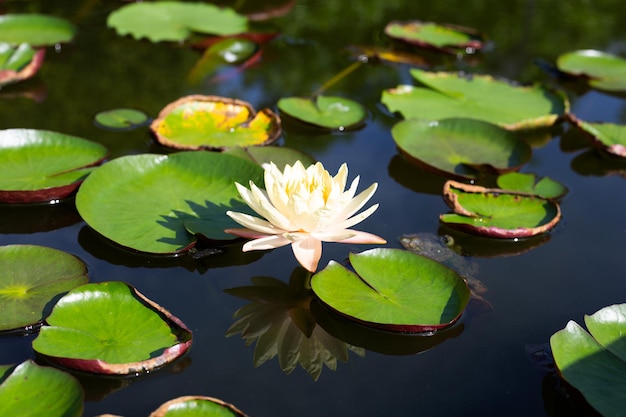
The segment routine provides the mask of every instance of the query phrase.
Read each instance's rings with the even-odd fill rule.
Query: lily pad
[[[480,33],[473,29],[460,26],[418,21],[394,21],[387,24],[385,28],[385,33],[392,38],[422,47],[431,48],[450,53],[456,53],[457,51],[469,48],[472,51],[480,49],[484,46],[484,37]]]
[[[612,123],[588,122],[579,119],[575,116],[569,113],[568,119],[591,139],[592,143],[598,148],[612,155],[617,156],[622,158],[626,158],[626,126]]]
[[[164,366],[185,354],[192,344],[192,334],[179,319],[173,316],[166,310],[146,298],[127,283],[112,281],[108,282],[86,284],[71,291],[59,300],[47,320],[48,326],[43,326],[38,337],[33,342],[33,349],[50,360],[68,368],[94,373],[126,375],[152,371]]]
[[[224,153],[240,157],[248,160],[262,166],[264,164],[272,162],[282,171],[287,164],[292,165],[299,160],[305,166],[314,165],[317,161],[313,157],[301,151],[286,147],[280,146],[264,146],[260,147],[252,147],[242,148],[238,147],[227,149]]]
[[[0,25],[1,41],[16,45],[24,43],[35,46],[45,46],[68,42],[72,40],[76,31],[76,27],[70,22],[64,19],[56,17],[39,14],[6,14],[0,16]]]
[[[560,220],[561,216],[559,205],[553,201],[542,198],[500,189],[493,189],[460,183],[455,181],[449,181],[444,184],[443,196],[445,200],[455,213],[440,215],[440,220],[448,226],[474,234],[497,238],[522,238],[538,235],[546,232],[553,228]]]
[[[4,42],[0,42],[0,86],[17,82],[31,77],[36,74],[43,62],[45,54],[45,49],[36,49],[25,43],[15,46]]]
[[[224,64],[233,65],[245,64],[254,58],[259,50],[257,44],[251,40],[241,37],[230,37],[228,38],[220,38],[207,47],[201,57],[192,68],[187,78],[190,85],[198,85],[207,76],[215,71]]]
[[[2,306],[2,313],[0,317],[0,331],[13,330],[38,325],[42,322],[49,313],[55,300],[68,291],[89,281],[85,264],[73,255],[51,248],[33,245],[8,245],[0,247],[0,268],[3,272],[0,278],[0,302]]]
[[[203,3],[188,3],[169,1],[145,2],[134,3],[124,6],[113,12],[108,16],[107,25],[115,29],[119,35],[132,35],[135,39],[146,38],[153,42],[166,41],[182,41],[186,39],[194,32],[226,36],[246,32],[248,27],[247,18],[238,14],[234,10]]]
[[[258,112],[248,103],[240,100],[214,96],[191,95],[177,100],[167,105],[160,113],[158,118],[152,122],[150,127],[158,142],[165,146],[180,149],[196,150],[201,149],[220,150],[232,147],[241,147],[267,145],[275,141],[281,135],[281,125],[279,117],[269,109],[264,109]]]
[[[626,304],[607,306],[590,316],[585,315],[585,323],[590,333],[573,321],[568,322],[565,328],[552,335],[550,343],[556,364],[563,378],[582,393],[588,403],[605,417],[612,417],[623,416],[626,404],[626,344],[623,335],[626,331]]]
[[[352,100],[339,97],[327,96],[317,96],[312,99],[297,97],[282,98],[278,102],[278,107],[281,111],[298,120],[324,128],[344,130],[353,127],[362,123],[366,116],[366,110],[362,105]]]
[[[329,262],[328,266],[311,278],[311,285],[314,293],[323,304],[339,314],[368,326],[399,332],[425,332],[439,329],[449,326],[457,321],[468,302],[470,293],[466,283],[456,272],[429,258],[399,249],[375,249],[356,254],[349,254],[350,261],[355,273],[333,261]]]
[[[225,402],[216,398],[204,396],[182,396],[169,401],[161,405],[158,409],[151,413],[149,417],[247,417],[244,413],[231,404]]]
[[[93,166],[101,162],[107,155],[107,149],[99,144],[76,137],[50,131],[27,129],[0,129],[0,203],[22,203],[45,202],[65,198],[72,194],[88,174],[93,170]]]
[[[233,236],[222,231],[236,225],[224,212],[228,210],[249,212],[236,189],[234,182],[246,184],[251,180],[262,185],[263,171],[261,167],[239,157],[213,152],[182,152],[169,155],[146,154],[125,156],[108,162],[93,173],[81,187],[76,197],[76,206],[81,216],[89,226],[105,237],[123,246],[143,252],[166,254],[185,251],[195,245],[197,233],[213,240],[232,240]]]
[[[4,379],[0,372],[0,416],[35,416],[58,417],[80,417],[83,413],[83,390],[79,382],[73,377],[67,373],[51,367],[39,366],[31,360],[27,360],[11,370]]]
[[[135,109],[125,108],[118,108],[100,112],[95,115],[94,118],[96,125],[113,130],[130,130],[145,125],[149,120],[147,115],[143,112]]]
[[[460,118],[435,121],[416,119],[403,120],[392,127],[392,135],[395,142],[402,151],[416,162],[438,173],[449,174],[464,178],[475,178],[478,174],[480,168],[485,167],[501,172],[516,169],[530,160],[532,151],[529,145],[520,139],[513,133],[493,124],[477,120]]]
[[[497,179],[497,184],[499,188],[520,193],[525,193],[529,195],[534,195],[548,199],[559,199],[569,192],[567,188],[558,182],[548,177],[544,177],[537,181],[536,175],[529,173],[510,172],[500,175]]]
[[[493,123],[510,130],[544,127],[552,125],[562,118],[569,108],[569,102],[564,94],[539,85],[521,86],[489,76],[463,73],[431,72],[414,69],[410,73],[423,87],[403,85],[383,91],[381,101],[392,112],[398,112],[405,118],[417,118],[429,120],[438,120],[446,118],[473,118]]]
[[[595,50],[579,50],[560,55],[557,59],[556,63],[559,70],[565,73],[572,75],[586,78],[589,85],[595,88],[607,91],[626,91],[626,59],[615,55]]]

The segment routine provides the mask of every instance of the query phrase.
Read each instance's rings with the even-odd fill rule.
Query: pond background
[[[224,338],[234,312],[248,302],[224,293],[224,289],[249,285],[253,276],[271,276],[286,282],[297,264],[288,248],[242,255],[236,245],[225,254],[198,261],[136,255],[108,244],[79,219],[72,200],[49,207],[0,207],[0,244],[28,243],[48,246],[76,254],[89,265],[91,281],[124,280],[180,318],[195,333],[191,354],[173,366],[139,378],[125,380],[87,379],[88,395],[84,416],[112,413],[128,417],[145,416],[169,399],[184,395],[209,395],[230,402],[252,417],[345,415],[510,416],[576,415],[555,402],[550,378],[530,360],[526,347],[544,344],[571,319],[582,324],[583,316],[611,304],[626,302],[625,245],[625,164],[600,158],[596,152],[575,148],[576,137],[565,124],[555,130],[555,136],[535,147],[531,162],[521,170],[555,178],[571,190],[562,202],[563,219],[547,240],[525,251],[521,243],[505,242],[495,248],[480,239],[470,239],[464,247],[478,264],[478,278],[489,290],[484,296],[494,308],[490,311],[468,310],[459,323],[458,335],[421,354],[391,355],[367,350],[363,358],[353,354],[334,371],[324,368],[317,383],[301,368],[285,376],[276,358],[255,369],[252,348],[237,336]],[[100,142],[109,148],[111,158],[129,154],[166,151],[152,144],[146,128],[128,132],[108,132],[93,125],[93,115],[99,111],[120,107],[138,108],[154,117],[170,101],[189,94],[215,94],[249,101],[256,108],[273,107],[281,97],[310,95],[355,59],[344,49],[351,45],[388,45],[382,30],[388,21],[414,19],[470,26],[487,34],[493,43],[488,51],[463,60],[429,54],[438,69],[487,73],[523,82],[554,81],[534,63],[538,59],[553,63],[558,54],[577,49],[595,49],[626,55],[626,19],[619,1],[441,1],[437,2],[372,0],[365,2],[299,1],[288,15],[260,24],[260,28],[277,30],[281,35],[264,47],[262,62],[242,72],[223,72],[223,82],[190,86],[185,78],[201,54],[183,46],[121,37],[105,25],[107,14],[124,3],[92,0],[69,2],[6,0],[0,4],[0,12],[39,12],[67,18],[79,27],[74,42],[56,51],[49,49],[43,66],[35,79],[0,90],[0,128],[31,128],[52,130]],[[445,179],[428,173],[406,162],[398,153],[389,130],[400,119],[388,113],[379,102],[381,90],[412,81],[405,65],[369,62],[325,92],[364,103],[370,112],[364,129],[332,134],[287,122],[280,144],[301,150],[319,160],[332,172],[347,161],[350,178],[361,175],[361,189],[376,181],[380,186],[372,201],[381,203],[379,210],[357,228],[385,237],[389,247],[400,247],[397,237],[407,233],[438,233],[438,215],[449,211],[440,194]],[[584,120],[626,123],[625,99],[593,91],[577,93],[566,90],[572,101],[572,112]],[[0,364],[16,363],[32,357],[31,338],[4,337],[0,339]],[[369,246],[325,244],[320,269],[331,259],[343,260],[350,251],[360,252]],[[36,100],[19,95],[26,91],[35,93]],[[508,256],[478,256],[506,251]],[[605,174],[610,166],[622,175]]]

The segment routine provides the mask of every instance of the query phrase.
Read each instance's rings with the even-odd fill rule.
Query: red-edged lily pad
[[[474,234],[497,238],[521,238],[535,236],[546,232],[553,228],[560,220],[561,216],[560,207],[556,202],[536,196],[507,190],[486,188],[485,187],[465,184],[454,181],[449,181],[444,184],[443,194],[445,200],[455,213],[440,215],[440,220],[448,226]]]
[[[179,149],[196,150],[203,149],[220,150],[232,147],[242,147],[264,145],[274,142],[281,135],[281,125],[279,117],[269,109],[264,109],[258,112],[248,103],[240,100],[215,96],[192,95],[184,97],[169,104],[161,111],[158,118],[152,122],[150,127],[158,142],[166,146]]]
[[[0,416],[35,416],[58,417],[79,417],[83,415],[83,398],[84,394],[81,385],[74,377],[63,371],[50,367],[37,365],[32,360],[28,360],[15,367],[7,368],[0,365]]]
[[[18,46],[14,46],[8,43],[0,43],[0,86],[18,82],[29,78],[35,75],[43,63],[45,53],[45,49],[36,49],[27,44],[23,43]]]
[[[100,144],[76,137],[50,131],[26,129],[0,130],[0,203],[25,203],[46,202],[65,198],[71,195],[94,168],[92,167],[103,161],[107,154],[107,149]]]
[[[442,264],[431,259],[403,250],[382,248],[349,255],[354,272],[333,261],[325,268],[312,277],[311,286],[315,294],[322,303],[336,313],[367,326],[398,332],[425,332],[447,327],[457,321],[469,301],[470,291],[462,277]]]
[[[89,281],[87,268],[81,260],[72,255],[56,249],[33,245],[8,245],[0,247],[0,269],[2,273],[0,277],[0,303],[2,307],[2,313],[0,317],[0,331],[24,329],[28,327],[40,325],[50,311],[53,301],[68,291]]]
[[[164,366],[185,354],[192,344],[192,333],[181,321],[166,310],[144,296],[131,286],[122,282],[111,281],[84,285],[71,291],[59,300],[47,320],[48,325],[41,328],[39,336],[33,341],[33,349],[48,359],[65,367],[92,373],[126,375],[153,371]]]
[[[149,417],[179,417],[190,416],[197,417],[246,417],[248,416],[233,405],[225,402],[219,399],[205,396],[182,396],[169,401],[161,405],[158,409],[151,413]]]
[[[626,158],[626,126],[612,123],[588,122],[581,120],[572,114],[568,114],[568,119],[590,138],[593,145],[609,154],[623,158]]]
[[[385,33],[392,38],[425,48],[429,48],[452,54],[456,53],[460,50],[466,50],[470,52],[480,49],[484,46],[485,40],[485,36],[473,29],[455,25],[416,21],[394,21],[387,24],[385,28]]]

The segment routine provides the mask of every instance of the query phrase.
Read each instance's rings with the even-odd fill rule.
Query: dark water
[[[543,372],[535,367],[526,353],[526,347],[545,343],[572,318],[577,321],[607,305],[626,302],[626,276],[623,258],[626,237],[624,177],[603,172],[611,163],[584,149],[569,150],[572,134],[566,124],[535,148],[532,160],[522,171],[553,177],[571,190],[562,203],[563,220],[546,240],[525,251],[522,244],[509,243],[498,257],[476,238],[466,244],[479,268],[477,278],[489,288],[484,296],[494,308],[487,312],[469,309],[448,339],[420,354],[412,354],[414,339],[392,342],[369,335],[355,341],[367,347],[363,358],[353,353],[333,371],[325,368],[317,382],[300,368],[285,376],[276,358],[255,369],[252,348],[237,336],[224,338],[235,311],[247,302],[224,293],[224,289],[248,285],[252,276],[270,276],[286,281],[297,264],[288,248],[242,256],[235,247],[228,254],[200,261],[163,259],[134,255],[107,244],[78,219],[71,200],[54,207],[0,208],[0,244],[26,243],[45,245],[73,253],[88,263],[92,281],[121,280],[129,283],[182,319],[195,334],[191,354],[173,366],[134,380],[85,379],[88,394],[85,416],[111,413],[126,416],[146,416],[163,402],[181,395],[207,395],[230,401],[252,417],[361,415],[488,416],[574,415],[556,403]],[[262,24],[283,34],[265,47],[262,63],[215,84],[189,85],[185,78],[200,54],[178,45],[152,43],[120,37],[105,27],[106,16],[118,3],[85,0],[62,5],[54,1],[8,1],[0,4],[4,12],[33,11],[54,14],[71,20],[80,28],[74,43],[56,52],[49,50],[44,66],[33,81],[0,90],[0,128],[22,127],[54,130],[98,141],[111,149],[111,157],[157,151],[145,130],[119,133],[100,130],[91,123],[95,112],[117,107],[139,108],[154,116],[167,103],[187,94],[216,94],[247,100],[257,108],[274,106],[279,97],[310,94],[352,62],[344,47],[356,44],[387,44],[382,29],[389,20],[408,18],[460,24],[486,31],[493,43],[490,50],[468,61],[435,58],[436,68],[484,72],[525,82],[553,80],[533,63],[537,58],[552,62],[559,53],[586,47],[624,54],[625,17],[618,1],[520,1],[360,2],[298,1],[290,15]],[[380,185],[373,199],[381,208],[359,227],[387,238],[389,247],[400,247],[398,237],[406,233],[438,233],[438,215],[448,210],[439,193],[444,180],[406,163],[398,154],[389,130],[397,120],[378,103],[382,89],[410,81],[407,66],[369,62],[326,92],[363,102],[370,112],[365,128],[345,133],[327,133],[288,124],[280,143],[309,153],[332,171],[347,161],[351,178],[360,174],[362,189],[374,181]],[[569,92],[573,112],[585,120],[625,122],[624,99],[593,91]],[[29,338],[0,338],[0,363],[14,363],[33,357]],[[368,247],[326,244],[320,265]],[[38,101],[15,95],[26,90],[38,92]],[[386,345],[393,346],[398,354],[387,353]]]

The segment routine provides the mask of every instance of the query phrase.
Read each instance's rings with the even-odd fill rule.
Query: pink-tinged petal
[[[386,240],[376,235],[365,232],[349,229],[336,229],[330,231],[312,233],[312,236],[324,242],[352,243],[365,244],[385,244]]]
[[[250,241],[244,244],[241,250],[245,252],[253,250],[267,250],[285,246],[292,242],[280,235],[273,235]]]
[[[368,217],[375,212],[379,205],[376,204],[364,211],[342,222],[339,222],[331,226],[335,229],[347,229],[359,223],[364,220]]]
[[[309,238],[293,242],[291,246],[294,254],[299,263],[306,269],[311,272],[315,272],[318,264],[321,257],[322,249],[321,241],[320,240],[310,237]]]
[[[226,233],[232,234],[239,237],[251,239],[257,239],[269,236],[268,235],[257,231],[245,228],[231,228],[223,230]]]
[[[285,231],[276,227],[267,221],[247,214],[230,211],[227,211],[226,214],[234,220],[234,221],[247,228],[253,230],[269,235],[280,234],[284,233]]]
[[[344,240],[338,242],[340,243],[363,244],[385,244],[388,242],[381,237],[370,233],[359,231],[353,230],[349,230],[354,233],[354,236]]]

